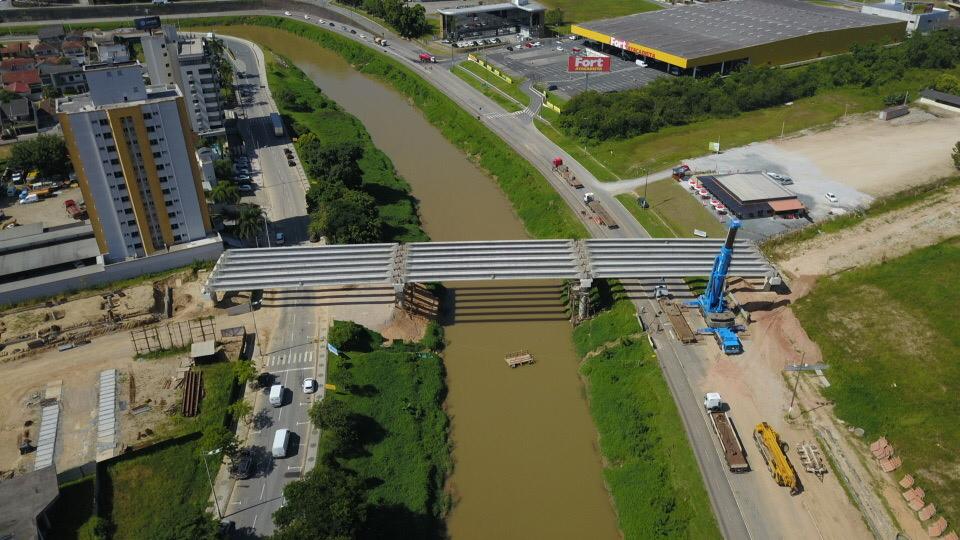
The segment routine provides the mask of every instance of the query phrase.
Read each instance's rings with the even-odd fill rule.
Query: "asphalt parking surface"
[[[588,89],[603,92],[609,92],[641,87],[660,77],[670,76],[663,72],[652,68],[644,68],[615,56],[611,57],[611,71],[607,73],[591,73],[588,81],[584,73],[567,73],[567,58],[574,52],[570,49],[575,47],[585,51],[582,39],[572,40],[543,39],[541,47],[525,48],[518,44],[513,52],[500,48],[480,55],[485,59],[496,65],[503,67],[509,72],[536,82],[557,86],[556,92],[567,98],[572,97]],[[562,51],[556,50],[558,46],[562,47]]]

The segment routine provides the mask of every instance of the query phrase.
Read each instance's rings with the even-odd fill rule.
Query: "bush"
[[[443,327],[435,321],[431,321],[427,326],[424,337],[421,340],[421,345],[428,350],[435,352],[441,352],[445,346],[444,331]]]
[[[379,348],[383,340],[380,334],[351,321],[339,321],[334,322],[328,334],[328,341],[340,350],[368,352],[373,350]]]

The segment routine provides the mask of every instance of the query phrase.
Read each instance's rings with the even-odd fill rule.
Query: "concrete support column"
[[[581,279],[579,286],[576,290],[577,296],[577,321],[581,321],[587,318],[589,309],[590,289],[592,285],[592,279]]]
[[[399,309],[404,309],[405,305],[406,287],[406,283],[394,283],[395,306],[401,308]]]

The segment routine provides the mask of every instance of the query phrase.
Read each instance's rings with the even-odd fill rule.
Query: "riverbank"
[[[416,242],[429,240],[421,226],[416,200],[411,193],[411,187],[396,171],[389,157],[375,145],[361,122],[355,117],[344,111],[332,100],[323,95],[321,90],[299,69],[265,49],[268,83],[273,95],[277,97],[277,106],[297,138],[311,133],[321,144],[329,147],[345,142],[358,143],[362,148],[362,156],[356,161],[363,175],[359,189],[372,197],[376,204],[376,210],[383,224],[379,241]],[[323,183],[327,180],[309,177],[311,186]]]
[[[580,369],[587,391],[591,412],[599,432],[599,442],[604,461],[604,479],[615,503],[620,529],[626,539],[657,538],[721,538],[701,476],[674,403],[660,370],[657,358],[638,325],[632,303],[624,299],[615,302],[611,308],[577,327],[573,333],[578,352],[584,359]]]
[[[528,233],[534,238],[581,238],[587,236],[586,229],[575,217],[569,208],[539,172],[478,120],[408,68],[397,61],[360,44],[316,26],[285,18],[268,16],[242,16],[228,19],[216,18],[185,19],[180,21],[181,28],[197,27],[253,25],[278,29],[307,39],[341,56],[359,72],[374,78],[406,96],[421,110],[428,121],[462,152],[494,179],[509,200]]]

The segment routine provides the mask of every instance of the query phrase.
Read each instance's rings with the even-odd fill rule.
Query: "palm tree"
[[[240,192],[237,186],[228,182],[220,181],[212,189],[210,193],[210,197],[213,202],[217,204],[237,204],[241,198]]]
[[[257,237],[260,231],[263,226],[264,214],[262,210],[259,206],[252,204],[243,204],[239,206],[239,213],[236,224],[236,228],[237,236],[242,239],[254,238]]]

